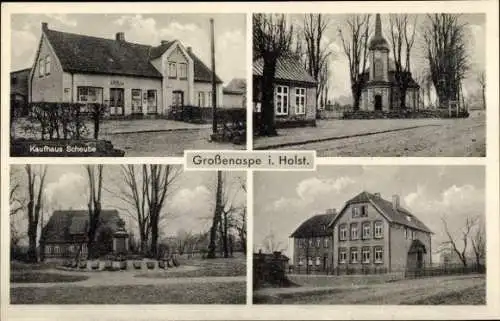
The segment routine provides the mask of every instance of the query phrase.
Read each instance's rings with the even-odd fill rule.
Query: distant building
[[[278,126],[281,122],[302,124],[306,123],[315,124],[317,108],[316,103],[316,97],[317,85],[315,80],[307,71],[299,60],[293,57],[283,57],[278,60],[275,73],[274,96],[275,119]],[[261,88],[261,82],[264,64],[262,58],[253,62],[253,94],[254,112],[261,113],[262,90],[274,90],[271,88]]]
[[[246,81],[247,80],[243,79],[236,78],[231,80],[227,86],[223,88],[223,101],[224,107],[229,108],[246,108]]]
[[[76,255],[81,245],[81,254],[85,257],[88,252],[87,244],[88,218],[88,211],[84,210],[58,210],[53,213],[43,230],[41,236],[40,243],[43,247],[44,254],[46,258],[55,258],[72,257]],[[100,216],[100,220],[96,235],[96,245],[99,255],[124,252],[128,251],[128,234],[124,228],[124,224],[119,215],[118,210],[102,210]]]
[[[389,56],[390,51],[389,44],[382,34],[382,27],[380,14],[376,14],[375,33],[369,43],[369,67],[361,76],[363,85],[360,103],[360,109],[368,111],[384,111],[384,112],[400,110],[400,90],[396,78],[396,72],[394,62]],[[409,77],[409,85],[406,94],[405,104],[407,109],[412,110],[417,108],[419,104],[419,86],[410,73],[406,75]]]
[[[42,23],[42,33],[33,68],[30,75],[30,102],[58,102],[103,103],[109,105],[109,114],[112,116],[168,114],[172,107],[193,106],[212,107],[212,72],[194,53],[191,47],[184,47],[182,43],[176,40],[162,42],[156,46],[139,44],[126,41],[124,32],[117,32],[114,40],[51,30],[46,23]],[[217,105],[222,107],[222,82],[216,75],[217,89]]]
[[[15,115],[27,115],[28,111],[28,104],[29,82],[29,76],[32,68],[27,68],[21,70],[15,71],[10,73],[10,96],[11,112]]]

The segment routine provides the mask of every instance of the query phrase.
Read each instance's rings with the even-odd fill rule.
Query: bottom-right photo
[[[316,171],[286,172],[254,172],[253,304],[363,304],[414,305],[486,305],[486,291],[485,166],[383,165],[372,166],[333,165],[318,167]]]

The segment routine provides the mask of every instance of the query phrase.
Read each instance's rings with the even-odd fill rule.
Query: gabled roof
[[[279,59],[278,58],[275,75],[275,79],[280,80],[293,81],[307,83],[312,85],[317,84],[313,77],[309,74],[303,66],[301,62],[296,58],[287,56]],[[262,58],[253,61],[253,76],[262,76],[264,63]]]
[[[75,73],[76,72],[87,73],[108,74],[154,78],[162,78],[162,74],[149,62],[159,57],[175,43],[175,41],[167,41],[158,46],[152,46],[123,41],[57,31],[49,29],[44,31],[48,39],[62,65],[64,71]],[[194,81],[211,82],[212,71],[197,57],[191,52],[188,53],[194,62]],[[217,83],[223,82],[216,76]]]
[[[337,217],[340,217],[347,207],[349,205],[359,203],[370,203],[390,222],[398,224],[419,230],[429,233],[433,232],[422,222],[412,214],[406,209],[400,206],[395,210],[392,202],[386,200],[379,196],[364,191],[362,192],[346,202],[345,206]],[[333,225],[335,220],[333,220],[329,226]]]
[[[233,78],[229,83],[223,90],[224,93],[243,94],[246,92],[246,79],[238,78]]]
[[[328,236],[332,233],[329,233],[328,226],[333,219],[335,218],[336,214],[319,214],[310,218],[305,221],[292,233],[291,237],[298,238],[304,238],[315,237]]]
[[[59,211],[54,211],[42,233],[42,237],[46,243],[61,243],[73,241],[75,236],[85,236],[88,224],[88,210],[57,210]],[[118,223],[120,220],[119,214],[117,210],[102,210],[100,216],[100,227],[107,226],[114,232],[118,229]]]
[[[31,72],[31,67],[27,68],[26,68],[10,72],[11,75],[20,73],[24,73],[22,72],[29,74],[30,70]]]

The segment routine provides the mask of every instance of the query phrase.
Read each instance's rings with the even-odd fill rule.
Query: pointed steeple
[[[371,50],[382,49],[389,50],[389,46],[388,43],[382,34],[382,26],[380,14],[376,13],[375,29],[375,33],[371,40],[370,39],[369,48]]]

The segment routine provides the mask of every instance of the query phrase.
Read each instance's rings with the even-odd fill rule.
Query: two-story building
[[[212,72],[194,53],[191,47],[186,48],[177,40],[163,41],[157,46],[144,45],[126,41],[124,32],[118,32],[114,40],[51,30],[46,23],[42,23],[42,34],[30,76],[29,102],[54,102],[103,103],[109,106],[109,112],[111,116],[168,114],[172,106],[191,106],[212,107]],[[222,82],[216,75],[217,89],[217,106],[223,106]]]
[[[335,209],[329,209],[326,214],[320,214],[312,216],[301,224],[290,236],[293,240],[293,260],[295,273],[306,273],[323,272],[328,270],[332,267],[333,261],[332,249],[333,247],[333,238],[332,231],[329,227],[330,222],[332,222],[336,215]]]

